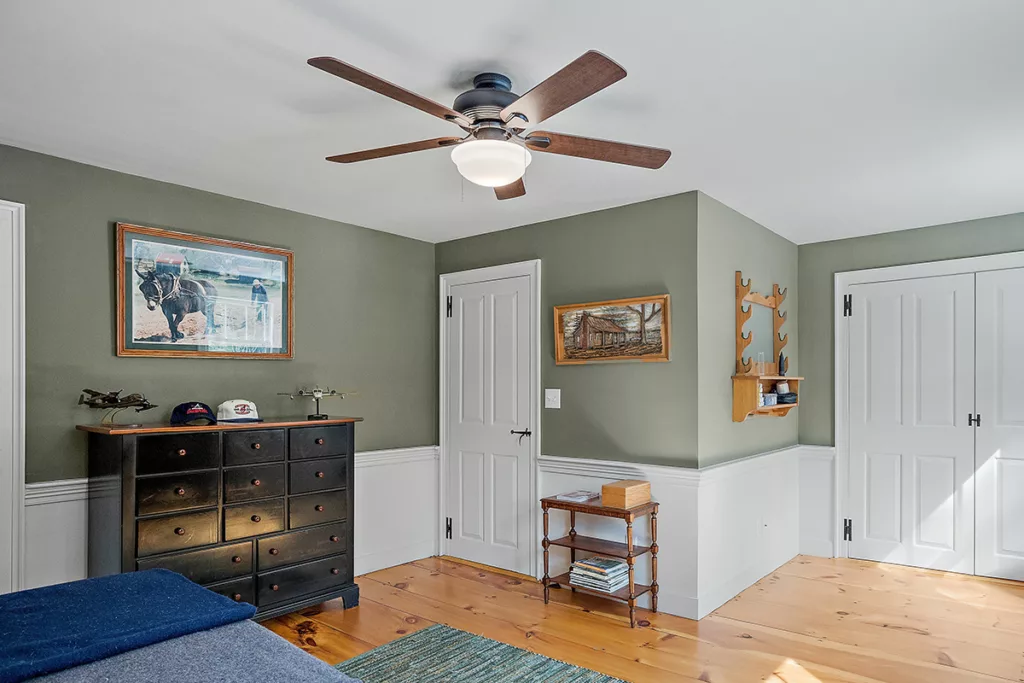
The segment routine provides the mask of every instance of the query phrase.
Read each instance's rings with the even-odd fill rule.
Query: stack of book
[[[612,593],[628,585],[628,565],[625,560],[596,556],[574,562],[570,570],[569,582],[571,586],[576,586],[604,593]]]

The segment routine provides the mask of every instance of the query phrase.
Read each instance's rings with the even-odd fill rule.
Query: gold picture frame
[[[609,361],[625,361],[666,362],[670,360],[671,331],[670,322],[670,298],[668,294],[627,298],[580,304],[554,306],[554,333],[556,366]]]

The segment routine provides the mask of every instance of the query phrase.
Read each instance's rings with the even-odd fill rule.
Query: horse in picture
[[[205,334],[210,335],[215,332],[213,305],[217,297],[217,290],[214,284],[207,280],[195,280],[181,277],[169,272],[143,272],[135,270],[142,281],[139,285],[139,289],[145,298],[147,307],[154,312],[159,305],[167,321],[172,343],[186,336],[179,330],[179,326],[186,315],[193,313],[202,313],[205,318]]]

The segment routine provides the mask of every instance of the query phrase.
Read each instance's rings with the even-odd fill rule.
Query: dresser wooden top
[[[139,426],[118,425],[106,426],[97,424],[85,425],[77,425],[77,430],[107,435],[121,435],[167,433],[263,429],[287,427],[310,427],[351,423],[362,421],[362,417],[333,417],[322,420],[312,420],[300,417],[291,418],[272,418],[259,422],[237,423],[220,423],[212,425],[188,426],[173,426],[163,423],[150,423]]]

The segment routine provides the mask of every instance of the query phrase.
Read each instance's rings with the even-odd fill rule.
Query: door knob
[[[523,437],[532,435],[532,431],[528,428],[524,430],[510,430],[511,435],[519,435],[519,443],[521,444]]]

